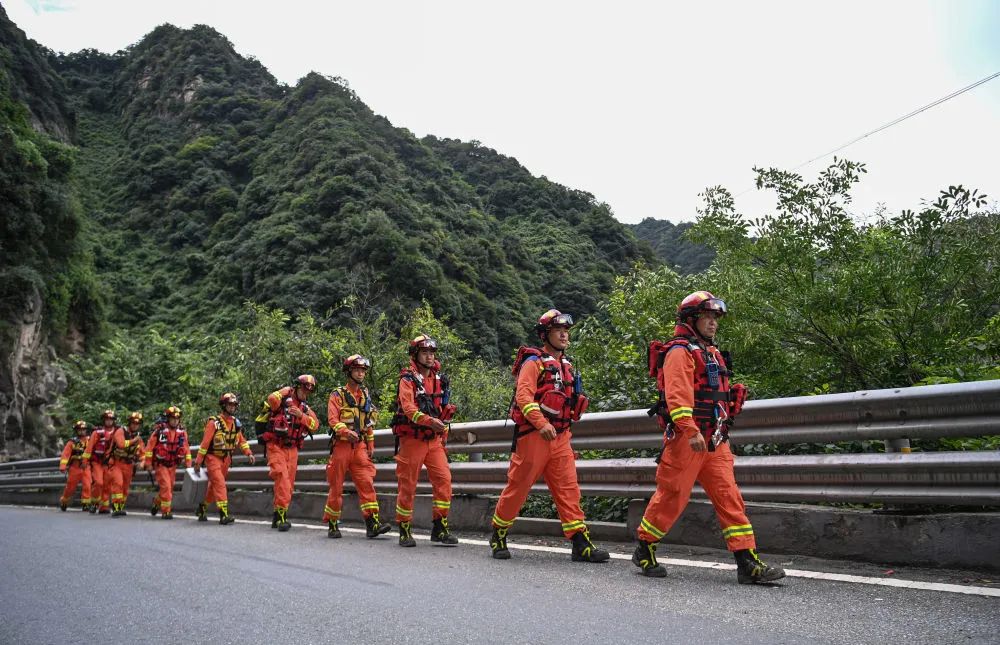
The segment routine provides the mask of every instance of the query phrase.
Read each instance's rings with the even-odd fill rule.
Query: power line
[[[795,171],[823,158],[836,153],[868,137],[884,130],[945,102],[1000,76],[1000,72],[996,72],[967,86],[949,94],[878,127],[843,144],[832,150],[817,156],[790,169]],[[750,187],[735,196],[741,196],[756,187]]]

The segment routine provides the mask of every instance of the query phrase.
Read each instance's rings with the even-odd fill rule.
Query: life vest
[[[424,377],[411,366],[400,370],[396,399],[393,406],[394,414],[390,422],[393,432],[397,437],[410,436],[427,441],[431,440],[437,435],[431,428],[415,424],[403,412],[398,393],[404,381],[414,384],[415,401],[420,413],[445,421],[449,420],[455,408],[447,401],[450,397],[450,387],[448,377],[440,374],[437,370],[432,370],[428,376]],[[448,408],[448,415],[444,412]]]
[[[569,430],[573,422],[578,420],[589,405],[587,397],[583,394],[578,376],[575,372],[571,362],[564,354],[558,359],[539,348],[522,346],[519,350],[511,371],[516,379],[524,364],[529,361],[540,361],[541,365],[533,400],[539,407],[540,412],[559,434]],[[516,448],[517,438],[537,430],[529,421],[521,408],[515,401],[512,405],[509,414],[516,426],[512,449],[512,453]]]
[[[242,428],[241,423],[238,418],[233,417],[233,424],[231,429],[227,427],[221,416],[214,416],[209,418],[215,427],[211,443],[210,452],[217,457],[225,457],[231,455],[236,448],[236,443],[237,437]]]
[[[71,445],[71,453],[67,464],[78,463],[82,463],[82,456],[86,449],[86,440],[77,439],[70,439]]]
[[[113,436],[117,426],[107,430],[104,426],[100,426],[93,431],[96,436],[91,458],[101,463],[107,463],[111,458],[113,443]]]
[[[269,405],[265,403],[266,413],[268,417],[266,431],[261,435],[260,439],[267,443],[275,442],[285,447],[301,447],[307,435],[312,434],[308,427],[294,418],[289,412],[290,407],[297,407],[302,411],[305,419],[310,407],[304,401],[298,401],[294,394],[294,387],[287,386],[278,391],[283,401],[276,412],[271,412]]]
[[[668,342],[654,341],[650,342],[648,360],[649,372],[658,384],[667,354],[672,351],[683,349],[691,355],[694,361],[694,403],[692,414],[695,423],[705,436],[709,451],[714,450],[714,444],[710,439],[718,427],[722,432],[722,440],[728,439],[728,424],[719,426],[717,421],[728,419],[732,408],[730,381],[731,373],[721,353],[714,345],[706,344],[694,334],[683,334],[692,330],[686,325],[675,327],[676,336]],[[648,412],[669,435],[673,432],[666,401],[666,393],[658,388],[659,401]]]
[[[170,439],[170,427],[166,424],[155,427],[153,433],[157,438],[157,442],[152,453],[156,464],[171,467],[175,467],[185,460],[188,453],[187,431],[182,425],[175,429],[173,440]]]
[[[340,410],[340,422],[345,424],[352,430],[357,433],[359,438],[363,440],[371,421],[373,414],[373,409],[369,392],[367,388],[359,385],[360,393],[360,400],[356,400],[349,388],[345,385],[334,390],[339,396],[342,403]],[[331,448],[336,438],[331,435]]]
[[[135,441],[140,436],[138,432],[130,436],[126,428],[124,435],[125,439],[129,440],[129,446],[126,448],[119,448],[113,445],[112,450],[112,458],[117,461],[122,461],[126,463],[136,463],[139,459],[139,442]]]

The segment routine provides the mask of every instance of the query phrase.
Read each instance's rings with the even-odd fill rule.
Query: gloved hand
[[[740,383],[732,385],[730,389],[729,414],[731,419],[740,413],[747,398],[747,389],[745,385]]]

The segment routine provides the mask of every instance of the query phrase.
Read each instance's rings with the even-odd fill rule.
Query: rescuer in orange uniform
[[[177,468],[182,462],[185,467],[191,467],[192,462],[187,431],[181,423],[182,411],[178,406],[170,406],[164,411],[165,423],[161,421],[155,424],[146,446],[145,459],[145,468],[154,472],[159,491],[153,502],[150,512],[154,516],[162,510],[162,519],[173,520],[172,507],[173,488],[175,484]]]
[[[341,532],[338,525],[341,514],[345,476],[349,472],[358,494],[361,511],[365,519],[367,538],[374,538],[390,530],[390,525],[380,523],[379,506],[373,483],[377,471],[371,459],[374,448],[374,428],[377,418],[377,411],[372,404],[370,393],[363,383],[371,364],[368,359],[358,354],[354,354],[345,359],[342,368],[348,379],[345,385],[332,391],[328,400],[328,423],[331,428],[330,456],[326,467],[327,479],[330,486],[322,520],[328,523],[328,538],[341,538]]]
[[[397,441],[396,468],[398,489],[395,519],[399,527],[399,545],[412,548],[416,543],[412,536],[412,514],[420,468],[425,465],[432,488],[433,502],[431,540],[448,546],[458,544],[458,538],[451,534],[448,525],[448,516],[451,504],[451,474],[446,451],[447,425],[455,413],[455,406],[449,402],[450,390],[447,377],[440,374],[441,365],[436,359],[437,344],[431,337],[421,334],[409,343],[410,364],[400,372],[394,416],[390,422]]]
[[[75,437],[68,440],[63,449],[60,460],[60,471],[67,474],[67,482],[60,499],[60,509],[66,512],[70,500],[78,485],[82,484],[81,495],[81,510],[88,511],[90,507],[91,483],[91,475],[83,460],[83,456],[88,442],[87,432],[89,427],[85,421],[79,420],[74,425]]]
[[[125,508],[130,486],[136,467],[141,467],[144,457],[144,445],[139,433],[143,416],[141,412],[132,412],[127,418],[126,427],[118,427],[112,437],[112,449],[107,471],[106,479],[111,495],[112,517],[126,516]]]
[[[266,418],[267,429],[259,438],[266,443],[266,453],[270,477],[274,483],[274,513],[271,526],[283,532],[290,530],[291,525],[287,518],[287,513],[293,492],[298,463],[298,452],[307,435],[311,435],[319,426],[319,421],[314,411],[307,404],[308,396],[316,389],[316,380],[312,375],[304,374],[296,378],[294,384],[271,393],[265,401],[263,414],[257,419]]]
[[[570,329],[574,324],[571,316],[552,309],[541,316],[535,328],[542,345],[542,349],[525,347],[520,348],[512,371],[516,377],[516,390],[510,414],[516,425],[507,483],[498,501],[492,521],[493,531],[490,541],[493,558],[510,559],[506,540],[507,534],[536,481],[543,476],[558,511],[565,537],[572,540],[572,561],[601,562],[609,561],[610,553],[592,544],[580,502],[581,494],[577,479],[575,456],[571,446],[571,425],[586,409],[588,402],[580,387],[579,379],[565,353],[570,344]]]
[[[224,526],[236,521],[229,512],[226,478],[232,463],[232,454],[237,447],[249,458],[250,465],[255,463],[255,458],[242,432],[241,422],[235,416],[239,398],[233,393],[223,393],[219,400],[221,413],[208,419],[205,426],[203,438],[194,465],[195,472],[200,473],[202,464],[206,463],[208,478],[208,486],[204,500],[199,505],[196,513],[198,521],[207,521],[207,505],[214,502],[219,512],[219,523]]]
[[[109,499],[110,495],[110,478],[108,474],[108,465],[113,447],[113,437],[116,430],[120,427],[115,425],[116,415],[113,410],[107,409],[102,414],[102,425],[93,430],[82,458],[85,465],[90,467],[92,480],[91,489],[91,513],[106,514],[110,513]]]
[[[786,576],[781,568],[769,566],[759,559],[752,527],[745,512],[745,504],[735,481],[733,456],[728,444],[728,424],[740,411],[746,396],[745,386],[738,384],[729,385],[730,370],[726,360],[714,343],[719,321],[728,312],[725,303],[706,291],[697,291],[684,298],[678,307],[674,338],[666,343],[653,342],[650,348],[650,369],[657,379],[660,401],[653,410],[666,434],[656,473],[656,490],[646,509],[637,532],[639,543],[631,560],[646,576],[664,577],[667,570],[655,560],[656,545],[669,531],[688,503],[693,484],[698,481],[711,500],[729,550],[735,554],[739,584],[770,582]]]

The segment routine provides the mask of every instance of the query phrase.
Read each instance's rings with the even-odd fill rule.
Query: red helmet
[[[304,374],[299,376],[295,379],[295,385],[303,387],[308,391],[312,391],[316,388],[317,382],[314,376],[308,374]]]
[[[182,410],[177,406],[169,406],[164,412],[164,416],[168,418],[178,418],[178,419],[182,417]]]
[[[411,356],[415,356],[420,349],[430,349],[436,351],[437,349],[437,343],[429,336],[424,334],[420,334],[410,341],[409,346],[409,352]]]
[[[677,309],[677,320],[683,322],[689,318],[707,312],[714,312],[721,316],[727,315],[727,307],[724,301],[716,297],[711,293],[707,291],[696,291],[683,299]]]
[[[238,405],[239,403],[238,397],[235,393],[227,392],[220,396],[219,401],[220,408],[226,406],[224,405],[231,404]]]
[[[342,369],[345,373],[354,368],[362,368],[367,370],[371,367],[371,363],[369,359],[359,354],[355,354],[346,358],[343,363]]]
[[[127,418],[127,423],[130,424],[134,422],[142,424],[141,423],[143,419],[143,415],[141,411],[136,411],[129,414]]]
[[[571,315],[562,313],[556,309],[549,309],[538,319],[535,330],[541,340],[545,341],[548,331],[555,327],[564,327],[567,329],[572,328],[575,324]]]
[[[77,420],[72,428],[79,434],[87,431],[89,426],[86,422],[82,420]]]
[[[104,419],[116,419],[116,415],[115,410],[107,409],[102,412],[101,418],[103,422]]]

